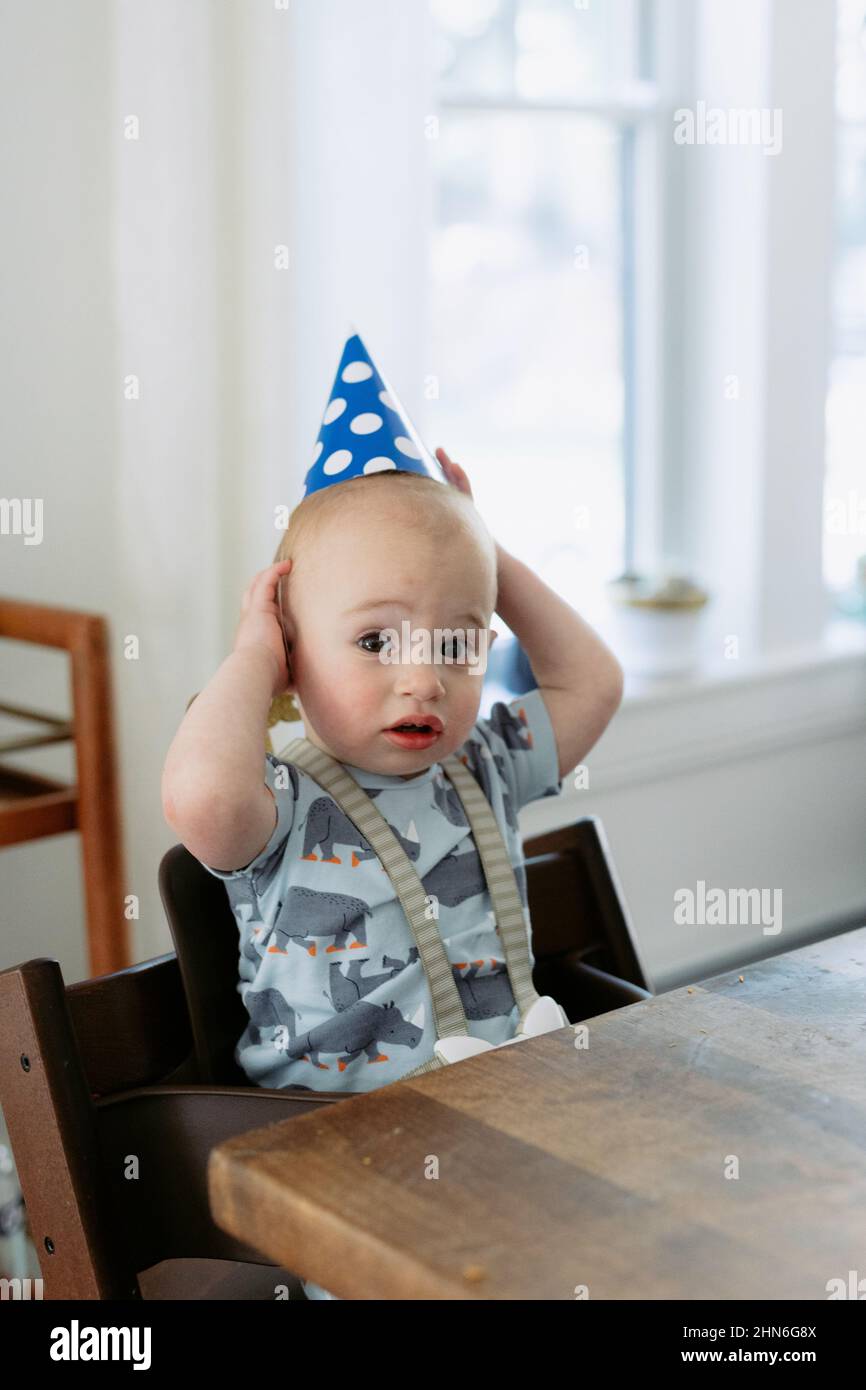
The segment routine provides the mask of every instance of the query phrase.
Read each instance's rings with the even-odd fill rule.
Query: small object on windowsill
[[[664,573],[660,576],[642,576],[632,573],[627,573],[608,583],[608,591],[617,602],[631,606],[644,608],[677,610],[701,608],[707,603],[709,596],[707,592],[685,576]]]
[[[836,594],[834,600],[836,609],[846,616],[855,619],[866,620],[866,553],[858,556],[856,578],[854,584]]]
[[[608,583],[606,590],[609,601],[610,645],[628,672],[643,676],[670,676],[691,672],[698,666],[701,654],[700,640],[703,628],[704,611],[710,599],[708,592],[685,575],[666,572],[659,575],[624,574]]]

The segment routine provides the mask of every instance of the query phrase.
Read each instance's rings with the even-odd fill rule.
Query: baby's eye
[[[443,653],[454,661],[461,662],[465,660],[466,656],[466,644],[465,639],[461,636],[457,636],[443,640]]]
[[[357,644],[364,650],[373,654],[378,654],[386,644],[387,639],[383,638],[380,631],[376,631],[365,634],[358,640]],[[370,641],[380,644],[375,648],[366,645]]]

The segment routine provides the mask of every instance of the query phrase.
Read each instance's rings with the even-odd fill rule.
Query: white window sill
[[[821,641],[769,653],[752,653],[747,656],[729,659],[704,654],[693,668],[676,674],[643,674],[626,670],[623,706],[634,704],[650,705],[720,692],[735,684],[741,686],[791,679],[795,675],[824,669],[834,664],[866,662],[866,622],[838,617],[828,622]]]
[[[604,794],[648,782],[660,782],[738,760],[788,753],[796,757],[805,744],[866,733],[866,624],[840,618],[828,623],[821,643],[737,661],[708,662],[686,675],[665,678],[627,677],[622,705],[586,760],[590,786],[574,788],[574,776],[565,775],[561,797],[540,799],[520,811],[523,834],[534,834],[568,824]]]

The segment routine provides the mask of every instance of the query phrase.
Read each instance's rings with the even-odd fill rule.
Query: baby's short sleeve
[[[267,843],[251,862],[243,867],[231,870],[222,870],[203,864],[207,871],[217,878],[228,881],[241,877],[255,879],[259,888],[269,880],[278,868],[287,839],[292,828],[298,794],[298,772],[294,765],[281,762],[270,752],[265,757],[265,782],[273,796],[277,811],[276,824]]]
[[[480,740],[486,745],[506,783],[515,810],[539,798],[559,795],[562,789],[562,779],[559,774],[559,760],[554,730],[541,690],[537,687],[509,703],[497,702],[492,706],[489,716],[477,722],[468,742]]]

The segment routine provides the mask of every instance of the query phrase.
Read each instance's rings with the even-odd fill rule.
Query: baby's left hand
[[[451,460],[446,451],[440,446],[435,452],[449,483],[465,494],[474,501],[472,492],[468,477],[460,465]],[[497,541],[494,541],[496,547],[497,571],[501,581],[505,553]]]
[[[436,449],[436,455],[450,484],[473,499],[473,495],[468,477],[460,465],[452,461],[442,446]]]

